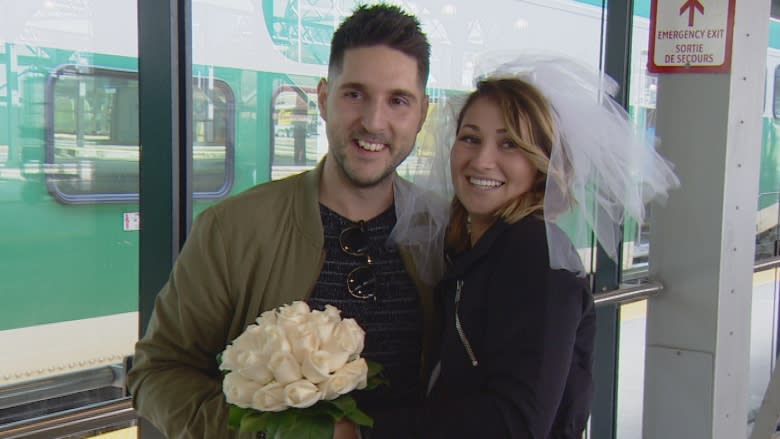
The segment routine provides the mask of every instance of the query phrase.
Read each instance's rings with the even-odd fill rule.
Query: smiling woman
[[[543,183],[551,144],[551,133],[534,127],[549,126],[551,121],[544,121],[543,112],[532,115],[541,119],[528,119],[532,116],[518,114],[504,115],[505,109],[512,108],[504,89],[515,89],[519,96],[528,96],[529,103],[535,91],[521,82],[508,80],[484,85],[483,91],[467,102],[461,115],[458,130],[451,154],[451,170],[455,192],[458,200],[469,214],[470,228],[470,245],[474,245],[495,220],[495,213],[506,207],[522,204],[526,214],[541,209],[540,195],[528,194],[530,190],[544,188],[538,183]],[[538,145],[548,145],[541,149]]]

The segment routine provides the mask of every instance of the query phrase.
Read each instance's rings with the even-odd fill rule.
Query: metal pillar
[[[750,315],[761,134],[761,122],[770,0],[737,1],[733,33],[731,72],[725,73],[701,74],[680,73],[659,75],[657,102],[657,133],[661,140],[660,152],[674,163],[682,184],[681,188],[672,192],[665,208],[655,209],[651,212],[652,238],[650,250],[650,276],[665,286],[664,294],[648,299],[643,434],[644,438],[737,439],[747,436],[747,417]]]
[[[158,291],[167,280],[169,273],[188,232],[192,216],[191,195],[192,154],[191,141],[191,97],[192,75],[191,52],[191,0],[138,0],[139,51],[140,213],[142,222],[140,232],[139,328],[141,336],[145,332]],[[161,434],[150,424],[142,419],[139,426],[139,436],[144,439],[162,438]]]

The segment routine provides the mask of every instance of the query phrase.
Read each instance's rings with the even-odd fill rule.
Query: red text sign
[[[709,72],[727,72],[730,68],[734,10],[735,0],[652,0],[651,9],[651,30],[648,63],[649,71],[655,73],[684,72],[696,73]]]

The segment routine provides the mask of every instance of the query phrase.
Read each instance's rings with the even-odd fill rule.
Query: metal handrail
[[[765,259],[758,263],[754,265],[754,270],[753,268],[754,273],[780,267],[780,256]]]
[[[624,286],[614,290],[594,293],[594,300],[597,305],[616,304],[627,303],[648,298],[657,295],[663,289],[663,285],[654,281],[647,281],[637,285]],[[771,269],[780,268],[780,256],[764,259],[754,265],[753,272],[755,273]],[[648,270],[647,266],[643,266],[636,269],[623,270],[623,279],[632,281],[637,280],[647,279],[648,274]]]
[[[663,290],[663,286],[659,282],[650,281],[637,285],[626,286],[613,290],[599,292],[594,294],[594,301],[597,306],[613,304],[623,304],[643,300],[658,294]]]
[[[43,417],[26,420],[0,426],[0,439],[47,439],[104,429],[109,426],[125,426],[134,425],[137,421],[137,415],[134,409],[130,397],[120,399]]]
[[[114,366],[105,366],[98,368],[88,369],[76,372],[14,384],[7,386],[0,387],[0,410],[40,401],[73,394],[80,392],[112,386],[124,381],[124,372],[121,368]]]

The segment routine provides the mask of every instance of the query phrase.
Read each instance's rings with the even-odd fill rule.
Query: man
[[[428,101],[424,92],[429,70],[430,46],[416,19],[391,5],[360,6],[337,30],[333,38],[327,79],[318,84],[318,105],[325,124],[330,151],[316,169],[287,179],[263,184],[213,206],[199,216],[165,286],[161,290],[145,337],[137,344],[134,366],[127,378],[137,411],[171,438],[216,438],[240,436],[227,430],[227,413],[216,356],[262,312],[303,298],[315,309],[329,303],[341,309],[343,317],[354,317],[367,332],[364,357],[383,364],[392,386],[368,393],[359,402],[369,412],[406,405],[420,397],[424,386],[421,371],[427,369],[423,353],[430,342],[433,308],[429,285],[421,281],[407,248],[387,245],[389,235],[396,222],[399,194],[415,193],[415,187],[397,177],[394,169],[409,155],[426,116]]]

